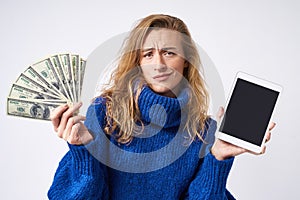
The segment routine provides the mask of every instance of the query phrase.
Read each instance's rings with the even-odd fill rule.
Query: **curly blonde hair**
[[[190,141],[193,141],[196,137],[203,141],[203,135],[205,128],[205,122],[208,117],[209,96],[205,84],[203,76],[203,70],[201,66],[200,57],[196,46],[187,27],[183,21],[173,16],[161,14],[154,14],[146,17],[139,21],[137,25],[132,30],[124,42],[121,54],[116,68],[111,75],[110,80],[107,87],[103,89],[101,96],[106,99],[106,112],[107,120],[105,130],[106,134],[112,135],[114,131],[118,131],[116,138],[119,143],[127,143],[131,141],[135,134],[141,130],[137,130],[136,122],[141,122],[140,117],[140,113],[137,100],[143,86],[146,82],[141,75],[140,63],[142,46],[148,33],[153,29],[158,29],[163,28],[179,32],[182,36],[182,45],[184,50],[185,58],[188,64],[184,71],[183,76],[188,82],[191,89],[191,93],[188,105],[188,116],[187,121],[184,127],[188,132]]]

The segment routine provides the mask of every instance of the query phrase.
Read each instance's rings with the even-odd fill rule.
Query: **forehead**
[[[175,47],[179,49],[182,49],[182,37],[180,32],[179,34],[179,32],[167,29],[152,29],[148,34],[144,42],[143,47],[145,49],[152,48],[156,48],[160,49],[168,47]]]

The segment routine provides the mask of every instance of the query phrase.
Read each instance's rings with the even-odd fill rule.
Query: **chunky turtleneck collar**
[[[144,123],[149,124],[149,123],[157,125],[166,128],[174,127],[179,126],[182,120],[187,119],[184,114],[187,109],[187,105],[189,97],[189,89],[187,88],[183,89],[176,98],[173,98],[160,95],[151,90],[148,86],[144,86],[139,96],[138,103],[141,115],[141,119]]]

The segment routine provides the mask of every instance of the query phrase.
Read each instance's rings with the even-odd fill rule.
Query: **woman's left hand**
[[[257,155],[264,154],[266,150],[266,146],[263,147],[263,149],[261,153],[255,153],[245,149],[229,143],[217,138],[216,139],[213,146],[211,150],[211,152],[215,157],[216,159],[221,160],[222,160],[239,155],[244,153],[247,152]],[[270,140],[271,136],[271,130],[275,127],[276,123],[272,122],[269,127],[269,130],[267,134],[265,139],[267,143]],[[224,113],[224,109],[225,108],[221,107],[217,116],[219,122]]]

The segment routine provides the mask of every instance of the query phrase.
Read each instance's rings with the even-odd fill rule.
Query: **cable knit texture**
[[[129,144],[120,144],[102,132],[105,125],[105,99],[98,97],[88,109],[85,125],[94,136],[94,140],[85,146],[68,145],[70,150],[62,159],[55,174],[53,182],[48,192],[49,199],[70,199],[94,200],[98,199],[131,200],[139,199],[148,200],[205,199],[235,199],[226,188],[226,182],[234,159],[230,158],[219,162],[209,151],[213,140],[208,141],[208,145],[204,145],[198,138],[189,145],[183,143],[186,133],[182,126],[186,119],[187,113],[187,104],[189,96],[189,90],[184,88],[177,98],[170,98],[156,94],[148,87],[144,87],[138,100],[142,120],[145,125],[143,133],[134,138]],[[216,122],[210,118],[207,122],[206,138],[212,138],[216,129]],[[164,152],[154,156],[146,157],[154,152]],[[146,159],[134,159],[137,154]],[[116,147],[120,150],[115,151]],[[174,143],[175,140],[180,142]]]

